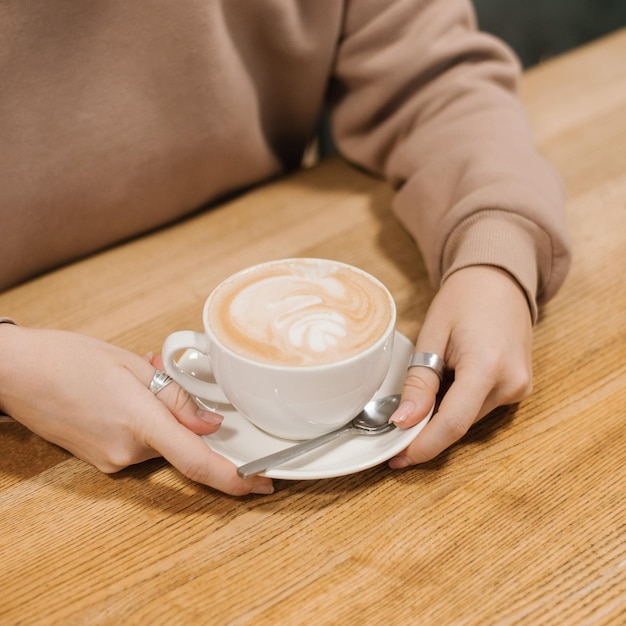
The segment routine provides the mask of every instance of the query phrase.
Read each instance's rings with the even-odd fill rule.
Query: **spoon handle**
[[[280,465],[290,460],[315,449],[326,443],[332,441],[347,432],[352,430],[352,423],[348,424],[338,429],[309,440],[307,440],[280,451],[260,458],[240,466],[237,470],[238,475],[244,479]]]

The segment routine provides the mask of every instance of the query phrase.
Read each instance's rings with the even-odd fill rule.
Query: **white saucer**
[[[264,475],[272,478],[297,480],[326,478],[346,475],[370,468],[386,461],[407,447],[432,416],[432,408],[430,414],[417,425],[407,430],[396,429],[377,436],[352,435],[348,434],[329,444],[271,470],[267,471]],[[294,442],[274,437],[260,430],[229,405],[221,405],[218,409],[224,417],[223,424],[216,433],[203,437],[208,445],[215,451],[239,466],[255,459],[291,446]],[[382,396],[401,392],[409,360],[414,351],[414,343],[396,331],[390,370],[376,396]],[[198,378],[212,380],[206,357],[190,349],[179,358],[179,364]]]

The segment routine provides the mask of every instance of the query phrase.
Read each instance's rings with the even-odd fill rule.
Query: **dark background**
[[[481,29],[496,35],[505,41],[515,50],[525,67],[529,67],[549,58],[620,28],[626,26],[626,0],[474,0]]]

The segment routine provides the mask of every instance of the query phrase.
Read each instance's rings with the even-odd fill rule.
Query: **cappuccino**
[[[207,323],[218,341],[231,351],[253,361],[282,366],[298,367],[316,366],[345,360],[366,350],[387,334],[394,317],[394,310],[389,293],[378,281],[358,269],[341,263],[319,259],[289,259],[262,264],[236,274],[225,281],[215,290],[207,303]]]

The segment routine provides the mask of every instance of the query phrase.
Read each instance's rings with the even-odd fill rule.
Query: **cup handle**
[[[166,373],[191,395],[214,402],[229,404],[229,401],[217,384],[201,380],[193,376],[182,369],[176,360],[176,356],[181,350],[193,349],[209,357],[209,340],[205,334],[188,330],[174,332],[169,335],[164,342],[162,350],[162,356]]]

